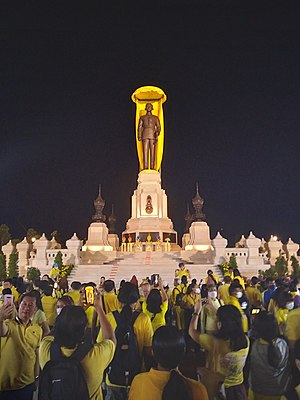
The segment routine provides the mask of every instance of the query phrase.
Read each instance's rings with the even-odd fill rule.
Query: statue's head
[[[145,107],[145,109],[148,113],[148,111],[152,111],[153,109],[153,105],[151,103],[147,103]]]

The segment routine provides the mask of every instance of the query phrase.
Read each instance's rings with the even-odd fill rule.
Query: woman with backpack
[[[249,382],[250,386],[249,395],[249,399],[256,400],[262,400],[268,397],[276,399],[280,399],[281,395],[284,394],[289,382],[290,377],[289,356],[289,350],[287,342],[279,335],[278,325],[274,316],[262,310],[255,318],[253,329],[257,338],[252,345],[250,357],[250,371]]]
[[[151,351],[153,331],[151,321],[148,315],[134,310],[139,299],[139,292],[137,286],[129,282],[125,282],[122,286],[118,295],[118,299],[122,306],[121,311],[115,311],[107,314],[108,320],[115,332],[117,343],[115,355],[108,369],[106,377],[106,400],[126,400],[128,396],[128,391],[131,383],[135,375],[142,371],[143,363],[147,364],[148,360],[152,358],[152,351]],[[98,342],[102,340],[102,326],[97,339]]]
[[[178,366],[182,361],[185,355],[186,346],[185,341],[182,335],[175,327],[169,326],[164,326],[157,329],[153,337],[153,343],[152,345],[154,357],[157,363],[157,367],[152,369],[148,372],[142,373],[136,376],[132,383],[129,394],[129,400],[172,400],[176,399],[193,400],[208,400],[207,392],[203,384],[192,379],[184,377],[179,371]]]
[[[62,309],[56,320],[53,333],[42,340],[39,352],[39,360],[42,371],[40,376],[39,385],[39,399],[58,400],[78,399],[83,400],[87,399],[92,400],[103,400],[101,386],[104,372],[114,355],[116,341],[114,332],[106,317],[102,307],[102,299],[96,295],[94,305],[98,315],[102,330],[102,335],[103,339],[100,343],[92,344],[91,341],[84,341],[87,324],[87,318],[83,309],[78,306],[67,306]]]

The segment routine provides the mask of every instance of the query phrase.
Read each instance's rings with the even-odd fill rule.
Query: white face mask
[[[216,299],[217,297],[217,291],[210,291],[212,292],[208,292],[208,297],[213,298],[211,299]]]
[[[56,310],[58,316],[62,310],[62,306],[61,308],[57,308]]]
[[[196,288],[195,291],[196,294],[200,294],[200,288]]]
[[[244,295],[243,294],[242,292],[237,292],[235,295],[235,297],[239,299],[240,298]]]
[[[289,310],[292,310],[294,307],[294,302],[291,302],[286,304],[286,308]]]

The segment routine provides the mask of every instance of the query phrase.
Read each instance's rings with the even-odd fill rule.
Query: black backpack
[[[182,291],[179,291],[179,290],[177,287],[173,289],[178,291],[177,297],[176,295],[176,299],[175,304],[177,306],[181,306],[183,298],[185,294],[183,292],[183,288]]]
[[[115,332],[117,342],[114,357],[108,369],[108,377],[110,382],[116,385],[129,387],[133,379],[141,370],[141,359],[139,353],[137,341],[133,326],[140,313],[136,310],[132,316],[131,323],[127,326],[124,322],[122,317],[118,311],[112,311],[117,324]]]
[[[89,393],[83,370],[81,366],[80,361],[85,357],[92,347],[91,342],[84,343],[79,346],[70,357],[65,357],[62,353],[59,345],[55,341],[51,344],[50,351],[50,360],[47,362],[40,375],[38,396],[38,400],[89,400]]]

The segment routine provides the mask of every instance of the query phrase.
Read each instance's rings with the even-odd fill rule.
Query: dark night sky
[[[213,238],[218,230],[233,243],[243,232],[246,236],[251,229],[258,236],[267,238],[275,233],[285,242],[289,236],[300,243],[300,225],[298,210],[300,202],[299,176],[300,78],[300,39],[299,8],[288,2],[252,2],[155,1],[147,2],[119,1],[1,2],[1,71],[0,222],[9,225],[13,237],[23,238],[25,229],[31,227],[50,236],[51,230],[58,229],[66,240],[76,231],[80,238],[86,237],[99,182],[106,202],[105,214],[109,215],[114,202],[120,233],[130,215],[131,196],[136,186],[138,167],[134,133],[135,107],[129,96],[142,85],[154,85],[162,88],[169,98],[164,105],[165,123],[165,146],[162,168],[162,186],[168,195],[169,215],[181,237],[183,230],[186,205],[195,194],[195,182],[199,182],[200,193],[206,202],[204,208]]]

